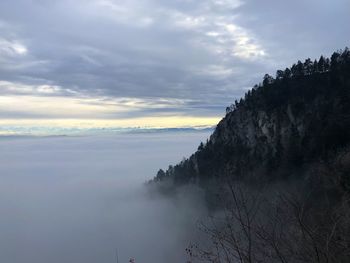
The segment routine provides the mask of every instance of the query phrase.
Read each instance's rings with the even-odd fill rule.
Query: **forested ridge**
[[[299,61],[290,68],[283,70],[278,70],[275,77],[266,74],[261,83],[254,86],[240,101],[236,101],[226,109],[226,115],[219,123],[207,142],[200,144],[197,151],[187,159],[174,166],[170,165],[166,171],[160,170],[153,181],[169,180],[178,185],[190,182],[204,183],[206,179],[216,177],[248,178],[257,177],[268,180],[291,175],[296,170],[316,161],[326,161],[330,160],[350,143],[350,50],[346,48],[333,53],[330,59],[322,56],[317,60],[306,59],[304,63]],[[349,177],[342,178],[344,187],[349,187]]]
[[[236,101],[226,109],[226,115],[218,124],[214,132],[206,142],[200,144],[196,152],[175,166],[170,165],[166,171],[160,170],[150,183],[163,193],[174,194],[184,185],[200,186],[206,194],[206,201],[211,212],[210,223],[204,224],[201,228],[207,235],[209,245],[203,247],[195,243],[188,247],[189,262],[243,263],[274,262],[285,263],[289,262],[304,263],[312,262],[323,263],[350,263],[350,52],[348,48],[334,53],[329,59],[322,56],[316,61],[308,59],[303,62],[299,61],[290,68],[278,70],[275,77],[266,74],[260,84],[254,86],[240,101]]]

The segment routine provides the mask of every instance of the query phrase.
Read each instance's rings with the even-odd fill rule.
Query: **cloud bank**
[[[196,235],[196,223],[205,211],[200,198],[200,192],[191,195],[190,199],[186,198],[188,191],[183,192],[180,199],[174,200],[149,195],[142,186],[145,181],[153,177],[159,167],[164,167],[193,152],[201,140],[205,140],[209,133],[168,134],[170,133],[109,136],[40,138],[0,138],[0,209],[2,213],[0,220],[0,262],[20,263],[24,262],[31,263],[45,262],[58,263],[80,263],[115,262],[115,252],[118,247],[119,262],[127,262],[133,256],[137,262],[153,263],[158,262],[185,262],[185,248]]]
[[[128,1],[110,0],[64,0],[60,1],[24,0],[11,1],[5,0],[0,2],[0,81],[1,97],[14,105],[2,114],[9,118],[67,118],[67,112],[70,118],[97,118],[108,119],[166,115],[166,116],[215,117],[221,116],[226,105],[240,96],[266,73],[274,73],[275,69],[287,67],[298,58],[317,57],[321,54],[329,55],[333,50],[348,45],[350,19],[346,11],[350,9],[349,0],[326,1],[301,1],[284,2],[273,0],[264,1],[252,0],[206,0],[202,1],[186,0],[167,1],[163,0],[132,0]],[[18,99],[24,102],[24,108],[19,107]],[[69,107],[54,107],[55,103]],[[48,107],[48,111],[41,109]]]

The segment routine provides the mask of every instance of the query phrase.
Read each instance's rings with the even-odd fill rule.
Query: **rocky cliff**
[[[214,132],[206,143],[202,143],[194,154],[187,159],[174,166],[170,166],[166,171],[160,170],[153,181],[162,181],[167,180],[179,184],[194,182],[202,183],[211,178],[219,179],[226,177],[253,180],[259,179],[268,180],[290,176],[293,172],[306,167],[311,163],[329,160],[340,151],[348,146],[350,142],[350,51],[346,49],[343,51],[335,52],[330,59],[321,58],[313,63],[309,58],[303,63],[299,62],[283,71],[278,70],[275,78],[265,74],[264,81],[245,94],[244,98],[227,108],[227,114],[218,124]]]

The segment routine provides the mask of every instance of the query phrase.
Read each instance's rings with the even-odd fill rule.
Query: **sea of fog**
[[[136,263],[185,262],[186,255],[185,248],[198,233],[196,224],[205,211],[200,200],[200,192],[191,194],[193,198],[186,198],[186,189],[176,200],[149,194],[142,183],[154,176],[158,169],[176,163],[193,152],[201,141],[205,140],[209,135],[209,131],[195,132],[170,132],[143,134],[122,134],[110,136],[26,137],[0,137],[0,262],[9,263],[116,263],[116,249],[120,263],[128,262],[130,258],[135,258]]]

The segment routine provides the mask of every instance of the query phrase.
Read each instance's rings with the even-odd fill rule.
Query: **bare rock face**
[[[279,171],[288,171],[302,167],[319,160],[326,160],[333,154],[350,144],[350,51],[345,51],[342,60],[332,60],[330,70],[285,77],[281,79],[271,80],[248,92],[243,100],[228,109],[226,116],[219,122],[215,130],[206,143],[201,145],[195,153],[187,159],[174,166],[170,166],[164,178],[171,178],[175,183],[202,182],[210,178],[222,178],[227,177],[248,178],[264,177],[267,181],[279,176],[284,176]]]

